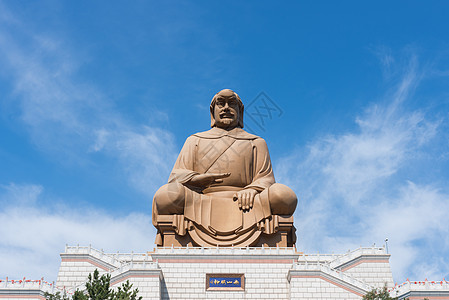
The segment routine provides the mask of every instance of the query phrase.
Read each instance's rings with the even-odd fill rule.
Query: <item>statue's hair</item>
[[[210,107],[211,123],[211,127],[215,127],[216,126],[215,122],[214,113],[214,109],[216,102],[218,98],[225,98],[234,97],[237,101],[239,108],[239,112],[238,127],[243,128],[244,126],[243,119],[244,109],[244,105],[240,98],[238,94],[233,91],[229,89],[225,89],[215,94],[211,102]],[[224,95],[220,94],[223,92],[232,92],[231,96]]]

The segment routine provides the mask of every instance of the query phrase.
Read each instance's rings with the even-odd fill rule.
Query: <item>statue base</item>
[[[293,216],[285,216],[279,215],[277,216],[272,216],[277,218],[277,229],[275,233],[271,234],[267,234],[257,231],[250,235],[238,245],[230,244],[229,247],[235,246],[242,247],[250,246],[251,247],[294,247],[296,238],[293,222]],[[157,247],[202,247],[200,246],[209,247],[219,246],[224,247],[220,244],[214,244],[213,241],[208,243],[200,238],[195,232],[188,232],[184,235],[177,234],[174,224],[174,215],[160,215],[156,226],[159,230],[162,240]]]
[[[219,248],[187,247],[159,247],[148,253],[105,253],[90,247],[66,246],[65,252],[61,254],[61,263],[56,284],[52,284],[43,280],[0,280],[0,298],[30,300],[45,299],[44,293],[66,292],[70,296],[78,289],[83,291],[88,275],[96,269],[102,274],[109,274],[111,278],[111,287],[116,288],[128,280],[144,299],[164,300],[205,299],[282,299],[286,300],[315,299],[359,299],[374,288],[382,288],[385,283],[390,290],[390,295],[399,299],[449,299],[449,283],[445,281],[407,282],[398,286],[394,285],[389,262],[390,256],[383,247],[360,248],[343,254],[306,254],[297,251],[295,247]]]
[[[293,247],[204,248],[200,247],[159,247],[150,252],[122,254],[118,253],[104,253],[89,247],[66,247],[65,252],[61,254],[62,260],[56,287],[64,287],[70,292],[82,287],[89,273],[97,269],[103,274],[111,274],[111,287],[116,287],[129,280],[144,299],[172,300],[191,299],[329,299],[359,299],[374,287],[382,288],[386,283],[390,289],[394,285],[389,263],[390,255],[382,248],[361,248],[341,255],[327,254],[306,254],[299,252]]]

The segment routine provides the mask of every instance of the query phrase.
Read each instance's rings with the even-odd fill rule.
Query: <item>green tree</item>
[[[106,274],[99,277],[99,271],[96,269],[93,274],[88,274],[88,280],[85,285],[86,286],[87,296],[84,292],[77,290],[74,294],[73,299],[76,300],[114,300],[114,291],[110,287],[110,278],[111,278],[110,274]]]
[[[391,297],[388,291],[386,286],[385,286],[381,289],[374,289],[369,292],[363,296],[362,300],[395,300],[398,298],[395,298]]]
[[[48,300],[69,300],[69,298],[65,292],[61,295],[61,291],[60,293],[59,291],[54,294],[53,294],[46,292],[44,293],[44,297]]]
[[[105,274],[100,277],[97,268],[93,273],[88,275],[88,280],[85,285],[86,289],[85,291],[76,290],[72,298],[74,300],[142,300],[142,297],[137,296],[138,292],[137,288],[132,291],[132,284],[130,284],[128,280],[119,287],[114,291],[110,286],[110,281],[111,277],[110,274]],[[55,294],[45,293],[46,300],[68,300],[68,297],[64,294],[62,297],[59,291]]]
[[[121,287],[118,287],[117,292],[115,292],[115,298],[113,299],[120,300],[140,300],[143,298],[141,297],[137,298],[138,289],[135,289],[131,291],[132,285],[132,283],[131,285],[127,279],[126,283],[123,283]]]

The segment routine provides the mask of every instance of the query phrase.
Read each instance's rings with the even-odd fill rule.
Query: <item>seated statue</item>
[[[240,247],[259,245],[261,234],[267,236],[274,235],[279,229],[280,218],[291,218],[290,246],[294,241],[293,214],[297,204],[297,197],[289,187],[275,182],[270,157],[265,140],[243,130],[243,118],[244,106],[239,96],[231,90],[225,89],[215,95],[210,105],[211,125],[212,129],[192,135],[186,141],[173,168],[167,184],[163,186],[155,193],[153,201],[153,224],[158,230],[156,241],[157,246],[172,246],[174,241],[164,241],[164,234],[167,230],[162,228],[162,220],[169,218],[169,230],[173,231],[182,246],[189,243],[194,246],[219,247],[233,246]]]

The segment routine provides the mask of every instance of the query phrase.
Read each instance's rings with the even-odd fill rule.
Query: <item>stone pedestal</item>
[[[61,254],[62,260],[58,276],[57,286],[72,291],[83,286],[88,274],[97,269],[102,273],[110,273],[112,286],[118,286],[127,279],[138,288],[143,299],[286,299],[359,299],[374,287],[393,286],[393,281],[389,264],[389,257],[384,248],[362,248],[340,255],[306,254],[299,252],[293,247],[221,248],[203,248],[202,247],[159,247],[148,253],[136,254],[109,254],[87,247],[69,247]],[[217,277],[222,278],[227,276],[231,278],[241,277],[245,284],[238,289],[210,289],[210,279]]]
[[[252,236],[248,238],[248,246],[255,247],[265,246],[266,247],[293,247],[296,239],[295,233],[295,229],[293,225],[293,216],[284,216],[280,215],[275,217],[278,219],[278,226],[276,233],[268,235],[258,231]],[[162,238],[162,247],[184,247],[188,246],[190,247],[197,246],[195,247],[208,246],[196,243],[194,239],[190,236],[188,231],[184,237],[176,233],[173,220],[174,216],[170,215],[160,215],[158,218],[158,222],[156,226],[160,231]]]
[[[61,264],[56,285],[42,280],[28,280],[24,278],[20,280],[0,279],[0,298],[8,300],[17,299],[38,299],[45,300],[44,293],[66,292],[70,297],[76,289],[83,290],[89,274],[98,269],[101,274],[111,274],[111,287],[116,288],[128,279],[144,299],[164,300],[197,299],[329,299],[361,299],[366,293],[374,288],[381,288],[386,284],[392,296],[401,299],[449,299],[449,283],[445,281],[408,281],[400,285],[394,285],[389,263],[390,255],[382,248],[361,248],[340,255],[318,254],[307,254],[299,252],[293,247],[221,248],[177,247],[159,247],[150,252],[123,254],[102,252],[90,247],[77,247],[66,247],[65,252],[61,254]],[[227,283],[229,278],[230,286],[212,286],[222,280]]]

